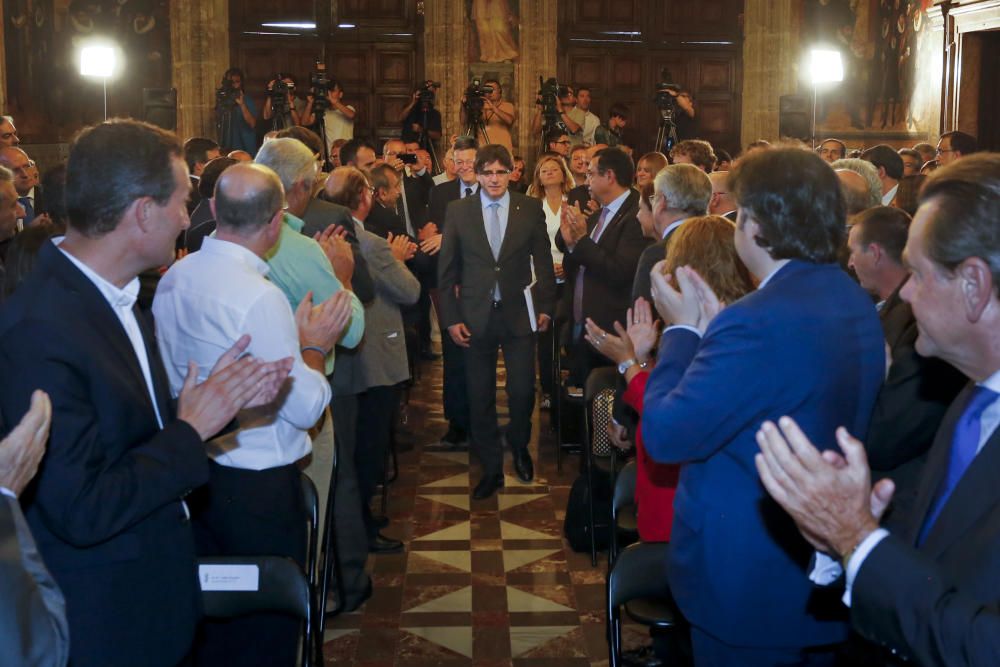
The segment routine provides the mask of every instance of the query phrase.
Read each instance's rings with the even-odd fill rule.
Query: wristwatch
[[[634,357],[630,358],[632,359],[627,359],[619,364],[618,365],[618,372],[625,376],[625,371],[626,371],[636,365],[640,368],[645,368],[648,364],[648,362],[639,363],[639,360]]]

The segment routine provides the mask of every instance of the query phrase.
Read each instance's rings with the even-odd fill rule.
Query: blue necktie
[[[488,239],[494,259],[498,259],[503,240],[501,226],[498,212],[499,206],[499,202],[493,202],[487,206],[488,212],[486,222],[488,235]],[[499,284],[495,282],[494,293],[494,300],[499,302],[500,298]]]
[[[18,197],[19,202],[25,210],[25,216],[23,220],[24,227],[27,227],[32,221],[35,216],[33,206],[30,197]]]
[[[994,402],[1000,395],[985,386],[977,386],[956,425],[952,440],[947,473],[938,490],[938,494],[926,516],[918,537],[917,546],[923,544],[947,501],[978,452],[981,433],[981,417],[986,408]]]

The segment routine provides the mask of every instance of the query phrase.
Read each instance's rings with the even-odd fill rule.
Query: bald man
[[[735,222],[737,215],[737,207],[734,199],[729,190],[729,172],[724,171],[722,172],[711,172],[708,176],[712,186],[712,193],[709,205],[709,213],[713,215],[719,215]]]

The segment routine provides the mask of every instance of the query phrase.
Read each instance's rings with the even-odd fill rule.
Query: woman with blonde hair
[[[640,187],[648,183],[652,184],[656,176],[669,162],[666,156],[662,153],[654,151],[643,155],[638,161],[636,171],[636,185]]]
[[[552,246],[552,255],[557,285],[557,304],[561,301],[564,281],[563,260],[563,253],[556,248],[555,238],[560,232],[560,221],[562,208],[566,203],[566,198],[569,192],[575,185],[573,175],[564,159],[557,153],[547,152],[541,155],[536,163],[532,181],[527,191],[527,195],[540,199],[545,216],[547,232]],[[551,398],[555,382],[553,375],[554,361],[554,327],[550,327],[547,331],[540,334],[537,347],[541,390],[540,405],[543,409],[551,407]]]
[[[687,266],[698,272],[717,295],[722,304],[731,304],[755,288],[751,275],[737,254],[735,246],[735,224],[724,217],[709,215],[689,219],[674,232],[667,247],[665,272],[672,274],[680,267]],[[598,351],[619,365],[628,384],[622,400],[642,417],[643,397],[653,358],[653,348],[658,338],[659,323],[655,318],[650,304],[641,296],[628,312],[626,328],[615,322],[616,335],[606,332],[588,319],[586,325],[588,342]],[[638,532],[642,541],[669,541],[673,518],[673,500],[678,480],[679,466],[655,463],[647,454],[642,443],[641,430],[637,425],[635,433],[638,471],[635,494]],[[622,434],[613,434],[613,440],[619,440]]]

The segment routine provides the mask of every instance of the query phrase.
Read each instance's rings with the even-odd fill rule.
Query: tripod
[[[470,136],[477,139],[482,138],[484,142],[482,145],[491,144],[490,139],[481,115],[481,109],[467,109],[468,123],[464,133],[466,136]]]
[[[656,142],[656,150],[664,152],[663,154],[669,156],[671,150],[678,140],[676,126],[673,121],[673,112],[669,109],[661,109],[661,118],[659,124]]]
[[[216,108],[216,126],[219,144],[228,149],[232,147],[232,115],[234,108],[230,105],[219,103]]]
[[[435,174],[442,170],[437,157],[433,139],[430,136],[427,129],[427,122],[430,105],[422,102],[421,111],[422,115],[421,120],[421,130],[418,137],[418,144],[428,150],[431,157],[432,165],[432,170]]]

